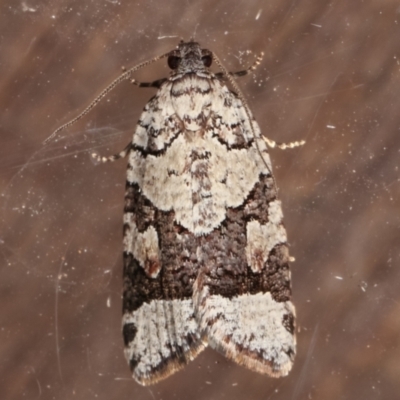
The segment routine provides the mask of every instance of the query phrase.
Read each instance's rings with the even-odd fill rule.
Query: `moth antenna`
[[[136,71],[167,56],[170,53],[166,53],[159,56],[157,56],[149,60],[143,62],[127,70],[123,66],[123,73],[108,85],[79,115],[68,122],[62,125],[53,132],[43,143],[46,144],[53,138],[61,131],[73,125],[92,110],[103,98],[107,96],[109,92],[113,90],[117,85],[123,81],[131,79],[132,74]]]

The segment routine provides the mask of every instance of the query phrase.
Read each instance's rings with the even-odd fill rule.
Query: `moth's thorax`
[[[207,50],[203,50],[198,43],[194,42],[181,42],[178,47],[174,53],[178,55],[181,59],[179,66],[175,72],[177,74],[182,74],[189,73],[193,72],[206,71],[207,69],[204,64],[202,57],[204,56],[204,52],[210,52]]]
[[[196,131],[203,128],[210,115],[210,106],[212,98],[212,81],[209,76],[205,77],[197,73],[187,73],[173,79],[171,89],[171,102],[176,114],[183,123],[186,129],[190,131]]]

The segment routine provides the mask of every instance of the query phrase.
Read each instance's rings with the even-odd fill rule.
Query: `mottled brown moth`
[[[123,333],[126,356],[135,379],[143,385],[155,383],[183,367],[208,345],[224,354],[228,358],[255,371],[277,377],[287,375],[292,366],[296,350],[295,329],[295,310],[291,300],[290,261],[286,233],[282,220],[282,212],[267,147],[295,147],[305,142],[279,145],[263,136],[232,76],[246,75],[260,63],[261,57],[247,70],[229,74],[214,54],[193,41],[181,42],[175,50],[127,70],[101,93],[79,116],[56,130],[52,136],[71,125],[87,113],[117,84],[128,79],[137,86],[158,88],[157,93],[146,105],[140,117],[132,140],[120,154],[109,157],[92,156],[101,161],[112,161],[128,155],[128,164],[124,214]],[[171,73],[169,77],[149,83],[141,83],[131,78],[133,72],[149,63],[167,57]],[[209,69],[214,60],[222,72],[214,73]]]

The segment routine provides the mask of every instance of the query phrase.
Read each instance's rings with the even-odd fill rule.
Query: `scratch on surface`
[[[55,332],[56,350],[57,362],[59,375],[63,384],[63,378],[62,373],[60,353],[59,336],[58,316],[59,296],[59,287],[60,287],[59,283],[61,279],[62,269],[64,263],[66,258],[66,255],[69,249],[71,242],[71,238],[67,245],[64,255],[61,259],[58,274],[56,278],[55,285]]]
[[[306,139],[307,138],[313,126],[321,108],[329,94],[332,92],[332,88],[340,75],[339,73],[333,80],[329,88],[319,105],[315,113],[310,126],[306,135]],[[318,131],[315,135],[314,139],[316,139],[318,135]]]
[[[36,382],[38,386],[39,393],[37,398],[40,398],[42,394],[42,391],[40,383],[38,379],[36,379]]]
[[[293,392],[292,399],[295,400],[297,399],[301,391],[304,382],[307,375],[309,364],[315,348],[318,330],[319,330],[319,323],[315,326],[314,330],[309,346],[306,359],[302,367],[301,374],[300,372],[299,378],[297,381]]]

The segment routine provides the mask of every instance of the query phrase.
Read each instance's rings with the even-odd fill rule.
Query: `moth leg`
[[[264,54],[262,51],[256,58],[254,62],[251,66],[244,70],[233,72],[229,72],[229,76],[239,77],[247,75],[249,73],[254,71],[260,64],[263,58]],[[220,72],[215,74],[217,78],[222,79],[226,75],[222,72]]]
[[[288,148],[292,148],[299,147],[305,144],[305,140],[297,141],[286,143],[276,142],[266,137],[262,136],[262,138],[269,147],[272,148],[278,147],[279,149],[284,150]]]
[[[139,87],[151,87],[160,88],[161,84],[168,80],[166,79],[168,78],[164,78],[151,82],[140,82],[133,78],[129,81],[133,84]],[[124,67],[122,67],[123,74],[125,71],[126,73],[126,68]]]
[[[160,88],[162,84],[166,81],[167,81],[167,78],[161,78],[163,79],[156,80],[152,82],[140,82],[134,79],[131,79],[130,82],[135,85],[139,87],[149,87]]]
[[[100,156],[100,155],[96,153],[92,153],[91,156],[96,162],[101,163],[109,162],[113,162],[121,158],[125,158],[129,152],[131,148],[132,144],[130,141],[129,144],[120,152],[114,155],[108,156]]]

